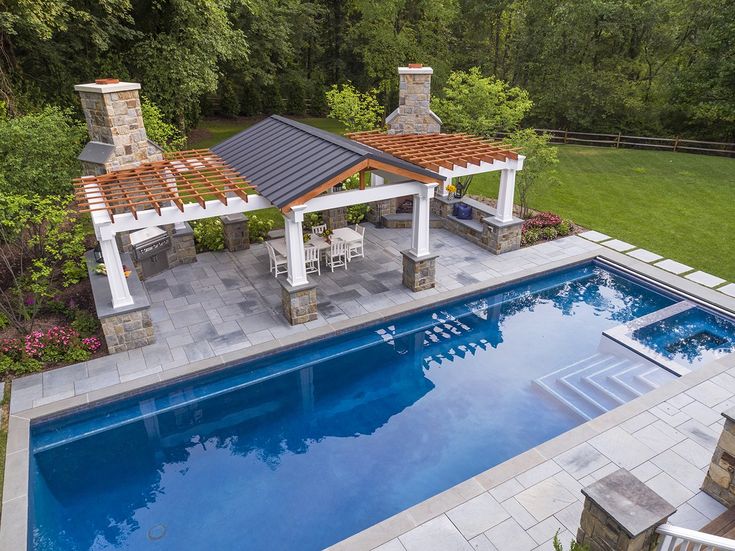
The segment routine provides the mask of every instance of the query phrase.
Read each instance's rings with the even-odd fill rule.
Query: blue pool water
[[[699,308],[693,308],[680,313],[637,330],[632,334],[635,339],[667,358],[684,365],[689,366],[712,360],[722,355],[735,351],[735,322]]]
[[[264,358],[214,374],[32,426],[30,539],[34,550],[128,549],[133,550],[312,550],[328,546],[561,433],[580,423],[580,418],[533,386],[532,380],[596,353],[602,331],[675,303],[676,299],[592,262],[481,296],[435,308]]]

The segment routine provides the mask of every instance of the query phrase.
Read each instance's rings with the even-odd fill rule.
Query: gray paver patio
[[[575,236],[565,238],[497,256],[445,230],[432,229],[432,249],[438,254],[436,288],[414,294],[401,284],[402,258],[399,251],[410,248],[411,230],[378,228],[366,223],[365,258],[352,261],[348,270],[338,269],[333,273],[323,268],[322,274],[309,276],[318,284],[318,319],[302,326],[290,326],[281,313],[281,286],[269,272],[267,252],[264,245],[254,245],[248,250],[231,253],[226,251],[200,254],[196,263],[176,267],[144,282],[152,302],[151,315],[154,324],[157,342],[144,348],[116,354],[17,380],[13,386],[11,412],[19,411],[179,367],[185,364],[281,338],[324,325],[351,319],[388,307],[409,303],[420,298],[461,287],[469,283],[487,281],[531,267],[546,264],[596,249],[597,245]]]

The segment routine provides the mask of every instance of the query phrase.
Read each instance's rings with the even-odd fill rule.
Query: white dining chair
[[[306,246],[304,250],[305,254],[306,274],[315,273],[321,274],[320,265],[321,264],[320,259],[319,249],[315,246]]]
[[[284,274],[288,272],[287,263],[287,259],[276,251],[271,244],[266,242],[265,244],[269,255],[269,268],[271,273],[274,273],[274,277],[278,278],[278,275]]]
[[[318,225],[312,226],[311,230],[311,234],[314,235],[320,235],[325,232],[327,228],[327,224],[321,224],[323,225]]]
[[[347,269],[347,244],[342,240],[334,238],[327,253],[327,264],[330,268],[332,272],[334,272],[334,268],[343,266]]]
[[[356,224],[354,229],[360,236],[359,240],[350,242],[348,250],[348,261],[356,258],[360,257],[364,258],[364,243],[365,227],[359,226],[359,224]]]

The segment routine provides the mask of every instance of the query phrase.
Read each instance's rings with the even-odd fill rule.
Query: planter
[[[459,219],[464,220],[468,220],[472,219],[472,207],[466,204],[462,203],[457,203],[453,209],[453,216]]]

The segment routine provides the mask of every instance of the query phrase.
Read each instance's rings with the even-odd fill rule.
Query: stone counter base
[[[716,448],[711,461],[709,469],[701,489],[728,508],[735,506],[735,407],[723,413],[725,423]]]
[[[108,348],[110,354],[135,349],[154,343],[155,339],[153,324],[148,309],[144,309],[110,316],[101,320],[101,324]]]

